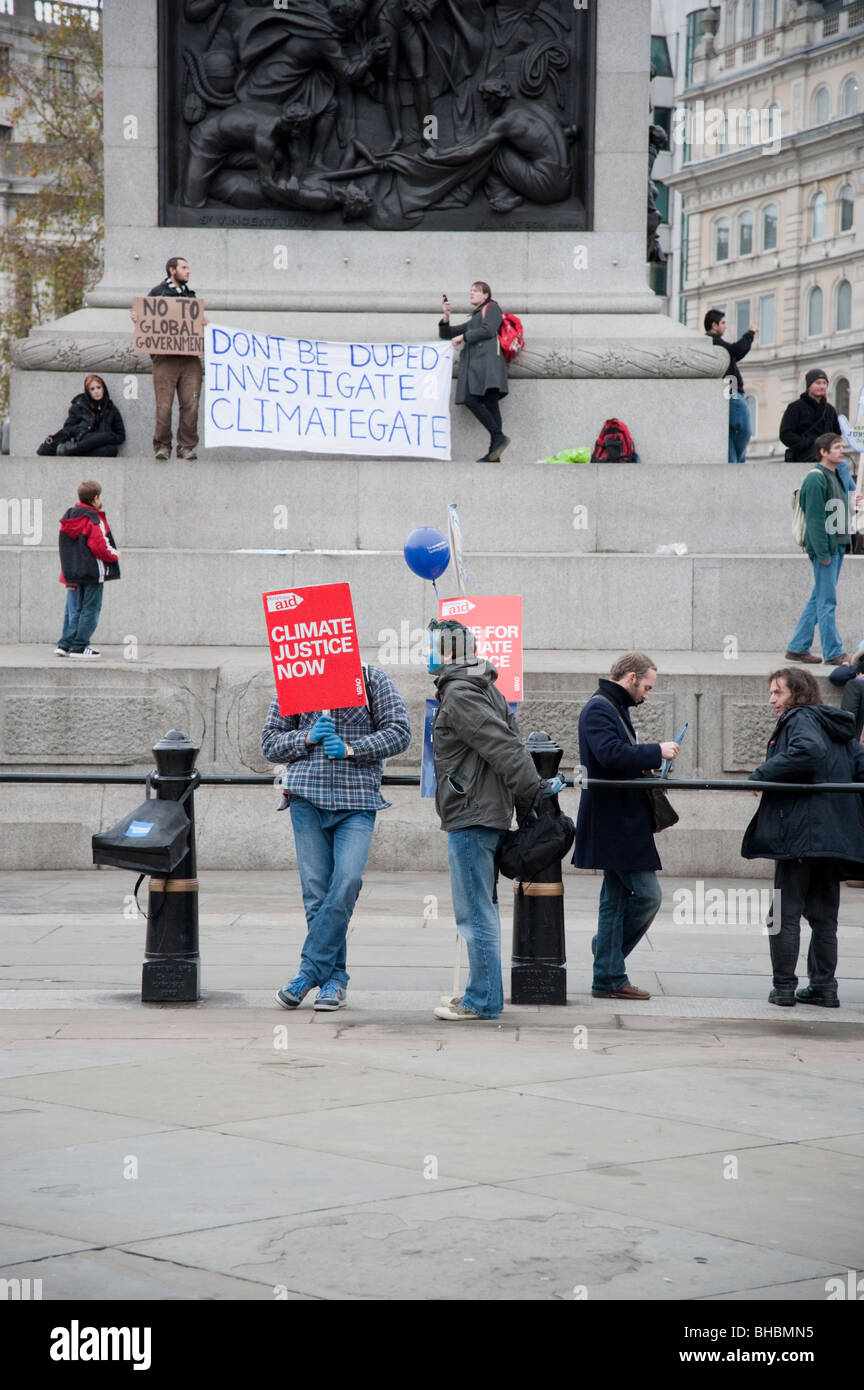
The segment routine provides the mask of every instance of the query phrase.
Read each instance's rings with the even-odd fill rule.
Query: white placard
[[[453,349],[449,343],[341,343],[291,337],[209,323],[205,330],[205,447],[249,447],[334,454],[451,459],[450,401]]]

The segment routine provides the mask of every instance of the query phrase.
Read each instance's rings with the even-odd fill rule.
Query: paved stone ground
[[[210,873],[201,885],[202,1000],[199,1005],[142,1006],[139,997],[144,922],[129,919],[130,874],[90,873],[0,874],[0,927],[4,944],[0,1001],[0,1278],[42,1279],[43,1299],[203,1300],[352,1299],[826,1300],[826,1279],[862,1268],[864,1251],[864,894],[843,888],[839,1011],[768,1006],[768,943],[759,924],[686,926],[675,891],[696,885],[664,877],[664,910],[632,961],[631,978],[655,996],[643,1005],[591,999],[589,960],[599,878],[566,874],[570,996],[567,1008],[508,1008],[497,1022],[460,1025],[437,1022],[430,1010],[452,983],[455,938],[446,875],[369,873],[349,943],[350,1008],[333,1015],[278,1010],[272,992],[293,973],[304,926],[294,874]],[[738,880],[710,887],[767,889],[766,882]],[[509,946],[510,911],[504,892],[504,941]]]

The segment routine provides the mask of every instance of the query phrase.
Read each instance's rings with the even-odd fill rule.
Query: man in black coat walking
[[[787,447],[785,457],[786,461],[807,462],[819,462],[819,454],[815,441],[820,436],[827,433],[841,434],[838,416],[835,408],[827,401],[828,378],[824,370],[814,368],[807,372],[805,379],[806,388],[799,398],[787,405],[782,418],[779,433],[780,439]]]
[[[744,834],[742,857],[775,859],[774,901],[768,923],[773,985],[768,1001],[779,1006],[794,1006],[796,1001],[835,1008],[839,1003],[836,977],[839,892],[841,878],[864,878],[864,800],[853,793],[824,793],[764,792],[757,812]],[[855,737],[853,715],[820,703],[819,685],[809,672],[785,667],[769,676],[769,703],[779,719],[768,745],[766,760],[751,774],[750,781],[828,782],[864,781],[864,752]],[[811,942],[807,959],[808,986],[796,991],[801,915],[811,926]]]
[[[594,965],[592,993],[595,997],[646,999],[651,995],[629,983],[624,961],[651,926],[663,899],[655,871],[662,866],[653,840],[653,824],[647,791],[628,789],[584,788],[580,795],[573,864],[581,868],[603,868],[604,878],[600,896],[597,933],[592,942]],[[659,767],[662,760],[676,758],[680,746],[674,742],[639,744],[633,729],[629,712],[648,697],[657,679],[656,665],[644,652],[632,651],[619,657],[579,715],[580,760],[588,777],[627,781]]]

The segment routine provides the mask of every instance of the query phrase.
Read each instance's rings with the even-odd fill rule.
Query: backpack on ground
[[[621,421],[615,418],[606,419],[595,443],[591,457],[591,462],[636,462],[640,461],[627,426]]]
[[[792,496],[793,520],[793,536],[798,546],[802,549],[806,549],[806,515],[800,504],[800,495],[801,487],[794,489]],[[811,469],[806,476],[808,477],[813,473],[818,473],[819,469]]]
[[[524,332],[521,320],[515,315],[502,312],[502,323],[498,333],[499,341],[502,353],[507,362],[512,362],[525,346]]]

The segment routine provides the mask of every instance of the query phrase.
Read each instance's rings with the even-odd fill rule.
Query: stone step
[[[260,733],[273,690],[272,673],[262,649],[140,647],[134,660],[111,655],[91,664],[60,661],[43,648],[24,645],[0,648],[0,766],[11,771],[101,771],[143,774],[153,766],[152,746],[172,726],[183,730],[201,746],[197,765],[203,773],[276,773],[260,755]],[[763,758],[774,720],[766,699],[766,676],[783,662],[778,652],[743,653],[728,661],[718,651],[676,652],[650,648],[660,672],[654,693],[635,715],[640,738],[653,741],[671,737],[686,720],[690,724],[675,771],[682,777],[745,777]],[[0,868],[87,867],[93,830],[113,823],[143,800],[143,787],[0,784]],[[269,788],[201,788],[197,813],[202,867],[272,867],[274,862],[290,862],[291,836],[285,817],[273,815],[279,794]],[[563,748],[562,769],[569,777],[579,760],[578,715],[617,651],[529,651],[526,656],[525,698],[518,715],[523,736],[538,728],[548,731]],[[659,838],[661,857],[672,872],[737,875],[750,872],[738,857],[742,832],[754,809],[748,792],[687,792],[674,797],[682,823]],[[417,787],[386,790],[394,808],[380,816],[370,863],[378,868],[439,868],[444,866],[444,846],[431,803],[421,801]],[[391,773],[419,770],[425,700],[435,691],[421,664],[406,661],[385,666],[407,699],[415,737],[405,755],[387,765]],[[827,680],[827,667],[814,667],[826,703],[839,704],[840,694]],[[381,660],[375,648],[363,651],[364,660]],[[564,805],[574,806],[576,793],[568,793]]]
[[[595,648],[601,636],[606,649],[655,648],[684,651],[774,651],[782,655],[812,586],[812,572],[805,556],[779,553],[669,556],[622,554],[474,553],[469,556],[470,588],[480,594],[523,594],[525,643],[530,646],[566,650]],[[432,586],[409,571],[401,552],[279,555],[216,550],[152,550],[121,547],[122,580],[108,585],[99,630],[100,641],[115,647],[133,638],[140,644],[260,646],[264,642],[263,592],[296,586],[350,581],[361,644],[378,647],[389,632],[422,628],[438,610]],[[55,642],[59,634],[63,603],[56,550],[46,539],[41,546],[6,546],[0,550],[0,589],[6,600],[0,611],[0,642]],[[846,560],[839,588],[838,623],[847,645],[858,646],[864,609],[864,564],[860,556]],[[457,590],[452,568],[438,586],[443,598]]]
[[[176,549],[396,549],[415,526],[430,525],[447,532],[447,503],[457,502],[468,560],[476,552],[653,553],[660,544],[683,542],[691,553],[798,553],[791,530],[791,496],[806,471],[806,465],[779,463],[702,466],[671,470],[662,464],[538,466],[522,464],[508,452],[499,464],[453,465],[422,461],[257,456],[239,466],[234,460],[158,463],[149,457],[106,459],[49,458],[5,459],[3,469],[0,546],[17,542],[22,519],[28,539],[35,534],[34,516],[40,515],[42,540],[53,545],[58,519],[76,500],[78,482],[92,474],[102,483],[106,511],[120,547]]]

